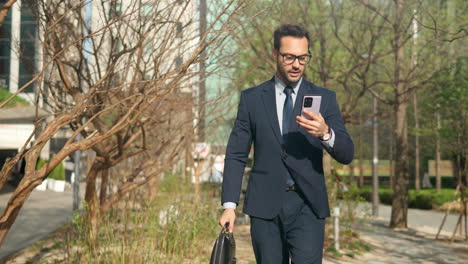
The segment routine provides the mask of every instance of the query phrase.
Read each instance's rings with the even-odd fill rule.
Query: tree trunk
[[[420,180],[420,158],[419,160],[420,155],[419,136],[419,120],[418,116],[417,99],[417,95],[418,94],[414,93],[413,98],[414,113],[415,129],[415,179],[415,186],[416,192],[419,192],[421,187]]]
[[[147,195],[148,200],[152,202],[156,198],[157,190],[157,186],[158,188],[157,182],[158,178],[156,177],[152,177],[148,182],[147,184],[148,196]]]
[[[468,187],[468,152],[466,149],[465,151],[465,159],[463,172],[465,173],[465,183]]]
[[[389,179],[389,184],[392,189],[394,188],[393,186],[395,170],[394,168],[395,166],[395,157],[393,148],[394,144],[394,142],[393,137],[394,139],[393,132],[391,136],[390,134],[389,155],[389,164],[390,168]]]
[[[465,183],[468,187],[468,153],[467,153],[468,151],[465,151],[465,158],[464,167],[462,172],[465,174]]]
[[[460,152],[457,151],[456,158],[456,167],[457,183],[458,185],[462,185],[463,184],[462,171],[462,167],[461,156]],[[460,146],[461,146],[462,142],[461,141],[461,137],[460,133],[457,132],[457,145]],[[458,128],[457,130],[459,131]]]
[[[415,181],[414,181],[416,192],[420,192],[420,171],[419,148],[419,120],[418,116],[417,97],[417,92],[414,92],[413,97],[414,116],[415,128]],[[418,34],[417,11],[415,8],[414,13],[414,18],[412,19],[413,39],[413,44],[411,48],[412,49],[411,58],[411,69],[415,68],[417,64],[417,58]],[[411,73],[412,79],[413,77],[413,73]]]
[[[107,192],[109,173],[109,169],[105,168],[107,169],[102,170],[101,173],[101,178],[100,193],[100,197],[99,195],[100,201],[100,206],[102,206],[106,201],[107,196]]]
[[[394,38],[393,42],[394,58],[394,89],[395,99],[394,103],[395,125],[394,133],[395,137],[395,174],[393,184],[393,192],[392,209],[390,223],[390,228],[407,228],[408,193],[409,179],[409,175],[407,125],[407,96],[406,85],[403,72],[405,61],[403,46],[404,36],[403,38],[404,28],[401,24],[404,13],[405,0],[396,0],[396,15],[394,27]]]
[[[395,228],[407,228],[408,193],[409,178],[408,149],[406,119],[406,111],[407,103],[401,102],[396,107],[396,112],[395,117],[396,121],[395,136],[395,172],[393,184],[393,194],[392,209],[390,227]]]
[[[88,218],[90,227],[89,232],[89,241],[95,246],[98,231],[99,217],[99,213],[100,209],[99,204],[96,188],[96,179],[99,174],[100,169],[97,163],[98,162],[95,158],[95,161],[87,175],[86,180],[85,200],[87,205],[88,213]]]

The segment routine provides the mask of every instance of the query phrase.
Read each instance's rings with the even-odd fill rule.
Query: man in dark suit
[[[309,263],[322,263],[325,218],[330,216],[327,193],[324,179],[322,158],[324,149],[337,161],[347,164],[353,160],[354,145],[344,126],[343,122],[334,92],[317,86],[303,78],[304,69],[311,57],[309,50],[310,40],[309,33],[300,25],[286,24],[279,27],[274,33],[274,45],[273,56],[277,66],[276,74],[272,79],[258,86],[242,91],[236,120],[229,139],[226,154],[222,188],[222,202],[224,211],[218,223],[222,226],[229,222],[229,230],[233,232],[236,207],[239,201],[243,173],[252,142],[254,146],[254,162],[249,179],[243,210],[251,218],[251,237],[257,263],[289,263],[289,257],[294,264]],[[301,115],[303,95],[321,95],[320,114],[305,111]]]

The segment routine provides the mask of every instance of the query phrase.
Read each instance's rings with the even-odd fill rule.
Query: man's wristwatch
[[[329,126],[328,129],[322,137],[320,137],[320,140],[325,141],[331,140],[330,139],[332,135],[331,129]]]

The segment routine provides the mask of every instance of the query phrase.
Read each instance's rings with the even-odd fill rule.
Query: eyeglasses
[[[283,62],[288,65],[292,64],[295,62],[296,58],[300,64],[303,65],[307,64],[310,60],[311,59],[311,55],[310,54],[297,56],[292,54],[284,54],[280,52],[278,53],[283,57]]]

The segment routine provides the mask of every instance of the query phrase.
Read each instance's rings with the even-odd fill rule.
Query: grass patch
[[[28,106],[29,104],[26,100],[18,96],[15,96],[14,98],[7,103],[4,107],[5,108],[19,106]],[[3,88],[0,88],[0,103],[2,103],[12,96],[13,94],[11,93],[7,90]]]
[[[76,214],[72,222],[63,229],[54,239],[42,243],[41,250],[30,257],[30,263],[175,263],[208,263],[213,243],[219,231],[217,223],[219,206],[207,192],[202,192],[197,203],[194,194],[193,184],[187,182],[181,177],[174,175],[167,175],[157,187],[157,193],[153,200],[149,200],[143,191],[134,193],[107,213],[101,217],[101,223],[97,238],[95,242],[89,240],[90,225],[85,215]]]
[[[372,251],[372,247],[364,242],[356,238],[350,241],[345,239],[340,239],[340,243],[342,246],[339,252],[333,247],[329,247],[325,249],[325,254],[329,255],[335,258],[341,258],[345,256],[347,257],[354,258],[357,256],[361,255],[366,252]]]
[[[331,255],[336,258],[340,258],[344,256],[344,255],[334,248],[332,247],[330,247],[325,249],[325,253],[327,253]]]

